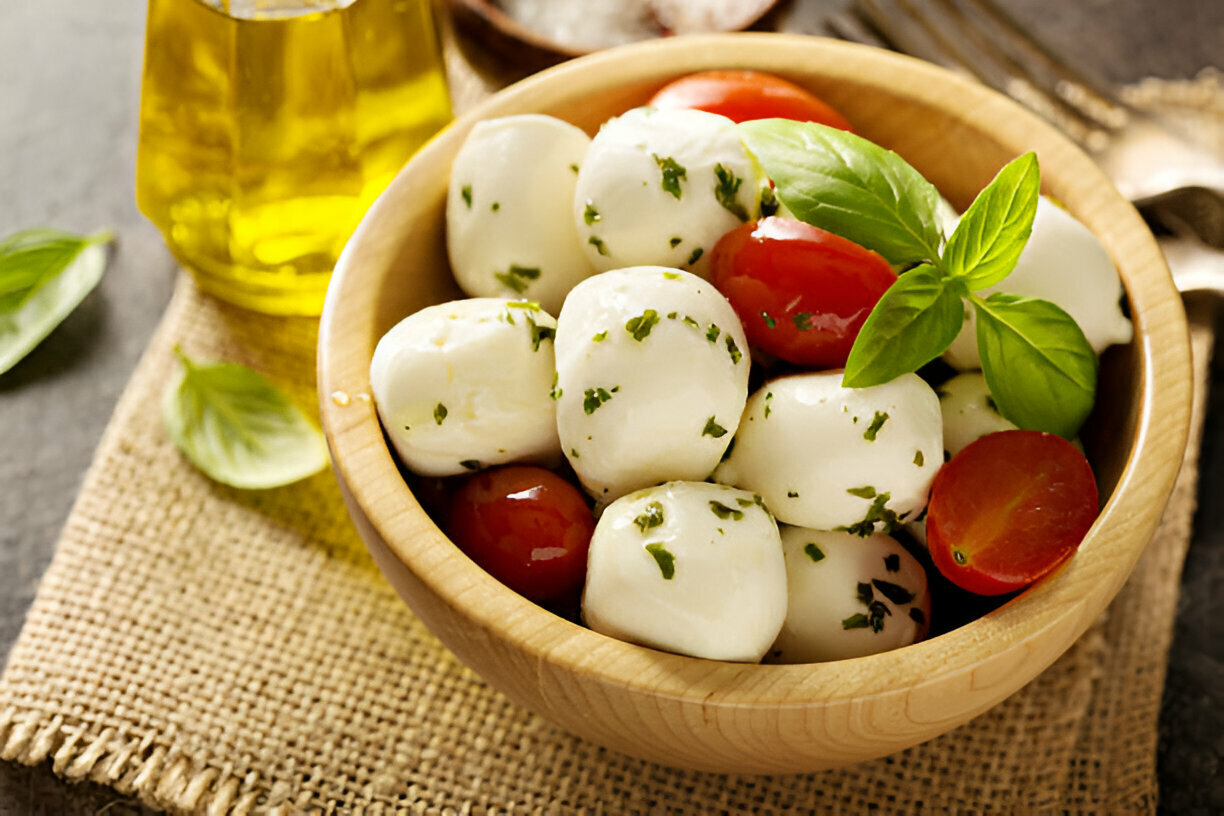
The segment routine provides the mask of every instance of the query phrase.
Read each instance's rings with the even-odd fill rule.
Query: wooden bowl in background
[[[860,46],[793,35],[747,33],[658,40],[604,51],[557,66],[505,90],[452,124],[413,159],[371,209],[338,263],[322,320],[318,377],[324,426],[353,519],[387,578],[435,635],[465,663],[511,700],[596,743],[659,763],[718,772],[765,773],[813,771],[883,756],[945,733],[1003,700],[1045,669],[1095,621],[1122,586],[1155,529],[1182,461],[1192,386],[1184,311],[1157,245],[1138,214],[1084,153],[1046,124],[1002,96],[926,63]],[[1077,553],[1064,567],[992,613],[925,642],[870,657],[808,665],[742,665],[684,657],[613,640],[557,617],[508,590],[473,564],[432,523],[402,480],[369,399],[368,365],[378,338],[401,318],[426,305],[459,295],[448,270],[444,240],[444,203],[451,160],[475,120],[523,112],[553,113],[593,133],[602,121],[644,101],[669,78],[710,67],[764,69],[806,86],[846,114],[858,132],[898,152],[932,180],[957,207],[964,207],[1008,159],[1035,149],[1043,166],[1043,191],[1059,200],[1102,240],[1122,273],[1136,330],[1133,344],[1107,353],[1102,372],[1102,397],[1084,437],[1098,475],[1104,509]]]

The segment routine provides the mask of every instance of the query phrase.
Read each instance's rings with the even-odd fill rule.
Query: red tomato
[[[451,499],[446,526],[447,534],[473,561],[510,588],[532,600],[540,603],[561,599],[580,588],[585,578],[587,552],[595,521],[581,491],[557,475],[540,467],[513,465],[483,471],[468,478]]]
[[[720,114],[738,122],[755,119],[778,118],[815,122],[850,131],[850,124],[840,113],[819,98],[797,85],[770,74],[747,70],[713,70],[691,74],[673,81],[657,91],[648,104],[658,108],[690,108]]]
[[[897,277],[883,257],[841,237],[794,219],[768,217],[757,223],[748,223],[724,235],[711,250],[711,281],[727,297],[741,319],[750,344],[781,359],[804,366],[835,368],[843,366],[860,328],[879,299]]]
[[[983,595],[1003,594],[1027,586],[1056,568],[1073,554],[1098,514],[1098,492],[1090,464],[1074,445],[1059,436],[1036,431],[1016,430],[989,434],[968,445],[940,469],[933,483],[926,519],[928,544],[933,562],[942,574],[962,588]]]

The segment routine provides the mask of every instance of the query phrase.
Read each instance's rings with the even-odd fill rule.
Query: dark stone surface
[[[34,353],[0,379],[0,656],[13,644],[112,409],[168,299],[176,268],[155,230],[134,208],[133,175],[144,7],[143,3],[83,3],[78,0],[4,0],[0,5],[0,234],[43,224],[84,232],[107,226],[120,237],[106,277],[97,291]],[[1224,506],[1217,500],[1224,486],[1224,364],[1216,363],[1211,411],[1203,451],[1202,505],[1185,577],[1161,723],[1159,765],[1162,813],[1224,813],[1224,627],[1221,623],[1221,578],[1224,574]],[[1011,0],[1009,7],[1051,45],[1100,75],[1125,83],[1146,76],[1187,77],[1224,56],[1224,3],[1188,0]],[[144,809],[104,787],[66,784],[44,767],[28,768],[0,762],[0,814],[136,814]]]

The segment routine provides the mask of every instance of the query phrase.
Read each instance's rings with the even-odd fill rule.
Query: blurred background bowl
[[[1046,124],[1002,96],[929,64],[862,46],[792,35],[745,33],[662,39],[603,51],[559,65],[499,93],[445,129],[408,164],[364,219],[337,266],[320,329],[319,384],[324,426],[353,519],[386,577],[437,637],[467,665],[513,701],[596,743],[662,764],[729,773],[803,772],[844,765],[892,753],[947,732],[1000,702],[1049,666],[1095,621],[1124,583],[1156,527],[1182,459],[1189,419],[1191,380],[1184,312],[1157,245],[1141,218],[1086,155]],[[607,638],[544,610],[503,587],[466,558],[431,521],[401,477],[368,396],[370,355],[383,332],[424,305],[461,296],[450,277],[444,242],[444,205],[450,161],[475,121],[524,111],[557,115],[593,133],[605,119],[644,102],[661,84],[686,73],[715,67],[761,69],[800,83],[842,111],[860,134],[900,153],[962,209],[1010,158],[1035,149],[1043,170],[1043,192],[1062,203],[1100,238],[1121,271],[1135,328],[1135,340],[1103,357],[1099,406],[1083,434],[1105,507],[1074,558],[1054,574],[985,616],[921,643],[871,657],[809,665],[748,665],[716,662],[669,654]]]

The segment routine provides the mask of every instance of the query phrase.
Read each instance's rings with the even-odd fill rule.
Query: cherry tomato
[[[673,81],[657,91],[648,104],[658,108],[690,108],[720,114],[738,122],[755,119],[778,118],[815,122],[850,131],[850,124],[839,112],[805,89],[773,75],[749,70],[713,70],[691,74]]]
[[[843,366],[862,324],[881,296],[897,278],[883,257],[841,237],[796,220],[772,216],[755,223],[748,223],[724,235],[711,250],[711,280],[730,302],[743,323],[750,345],[786,361],[811,367],[834,368]]]
[[[550,471],[535,466],[513,465],[483,471],[468,478],[452,497],[445,527],[449,538],[476,563],[507,586],[531,600],[542,603],[557,600],[579,590],[585,578],[587,552],[595,521],[581,491]]]
[[[1073,444],[1055,435],[1036,431],[1016,430],[989,434],[968,445],[940,469],[933,483],[926,519],[928,544],[934,565],[947,578],[964,589],[983,595],[1003,594],[1026,586],[1054,570],[1074,553],[1098,514],[1098,493],[1093,473],[1087,460]]]

